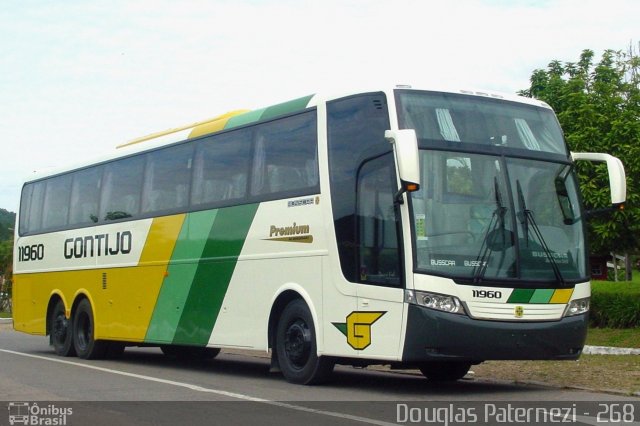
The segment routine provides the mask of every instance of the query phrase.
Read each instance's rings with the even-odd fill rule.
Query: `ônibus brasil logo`
[[[68,417],[73,414],[73,409],[69,407],[59,407],[53,404],[48,404],[42,407],[38,403],[20,402],[10,402],[8,405],[9,419],[9,424],[12,425],[20,424],[29,426],[34,425],[50,425],[61,426],[67,424]]]

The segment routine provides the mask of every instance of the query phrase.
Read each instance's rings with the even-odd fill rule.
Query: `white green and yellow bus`
[[[293,383],[316,383],[326,378],[336,363],[351,365],[390,364],[396,367],[418,368],[430,380],[455,380],[464,376],[472,365],[487,360],[575,359],[580,356],[586,337],[590,292],[584,213],[573,167],[575,160],[606,161],[609,172],[612,204],[620,205],[626,197],[624,170],[619,160],[606,154],[569,153],[552,108],[537,100],[489,92],[424,90],[401,86],[379,91],[309,96],[255,111],[236,111],[215,119],[141,138],[114,150],[113,156],[30,177],[22,188],[15,243],[14,328],[22,332],[48,336],[56,354],[88,359],[119,355],[126,346],[158,346],[169,356],[214,357],[222,347],[271,352],[271,368]]]

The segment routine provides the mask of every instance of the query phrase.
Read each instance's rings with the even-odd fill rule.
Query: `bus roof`
[[[496,91],[414,87],[406,85],[399,85],[385,89],[378,88],[338,92],[328,95],[310,95],[251,111],[247,110],[235,110],[210,119],[140,137],[117,146],[115,150],[103,156],[61,167],[49,168],[35,172],[24,181],[33,181],[70,171],[75,170],[137,153],[151,150],[175,143],[213,133],[296,112],[315,106],[321,101],[328,101],[362,93],[385,92],[388,96],[392,96],[394,90],[421,90],[484,97],[528,104],[539,107],[550,108],[547,104],[539,100]]]

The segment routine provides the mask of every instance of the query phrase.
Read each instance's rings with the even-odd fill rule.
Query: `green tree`
[[[14,227],[15,219],[15,213],[7,211],[7,210],[0,208],[0,241],[3,241],[7,239],[12,238],[13,234],[12,228]]]
[[[12,261],[13,257],[13,240],[11,239],[0,242],[0,275],[5,275],[11,272]]]
[[[590,217],[588,224],[591,251],[597,253],[637,251],[640,246],[640,128],[640,58],[636,49],[631,45],[627,51],[605,50],[599,62],[594,63],[594,51],[584,50],[577,62],[551,61],[546,70],[538,69],[532,73],[529,88],[518,93],[525,96],[537,98],[549,104],[555,111],[562,126],[570,150],[576,152],[605,152],[620,158],[625,166],[627,178],[627,200],[624,210],[608,215]],[[577,170],[584,202],[587,209],[596,209],[607,207],[610,203],[606,165],[586,162],[577,162]]]
[[[0,277],[4,277],[4,284],[0,290],[0,311],[9,310],[10,308],[10,300],[12,296],[12,269],[13,247],[13,240],[11,239],[0,242]]]

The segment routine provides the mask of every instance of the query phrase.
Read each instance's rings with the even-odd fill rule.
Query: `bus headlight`
[[[585,313],[589,311],[590,303],[590,298],[586,297],[588,298],[576,299],[569,303],[565,311],[565,316],[572,316]]]
[[[462,304],[458,298],[454,296],[445,295],[434,293],[419,291],[405,290],[405,302],[441,311],[458,314],[465,314]]]

